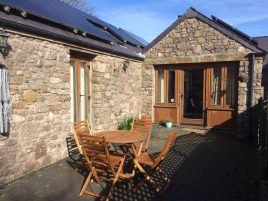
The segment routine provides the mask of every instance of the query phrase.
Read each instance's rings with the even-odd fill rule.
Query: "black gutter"
[[[250,140],[254,140],[253,137],[254,137],[253,134],[253,115],[254,115],[253,102],[254,88],[253,90],[254,84],[254,71],[255,55],[253,52],[251,55],[250,53],[249,68],[249,90],[248,107],[248,113],[249,131],[249,138]]]
[[[18,29],[23,31],[32,33],[48,37],[49,39],[53,39],[63,41],[72,44],[80,45],[81,46],[92,49],[109,53],[117,55],[122,56],[133,59],[142,61],[145,59],[137,56],[138,57],[122,52],[118,51],[108,48],[99,46],[95,44],[90,43],[77,39],[59,34],[40,29],[12,21],[9,21],[1,18],[0,21],[2,27],[6,27],[16,29],[14,30],[18,30]]]

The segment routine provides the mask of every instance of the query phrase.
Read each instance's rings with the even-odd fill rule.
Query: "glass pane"
[[[168,102],[170,103],[174,103],[175,101],[175,70],[169,70],[168,81]]]
[[[70,63],[70,88],[71,104],[71,122],[74,122],[76,120],[75,113],[75,101],[76,103],[75,98],[75,81],[74,77],[75,73],[75,63],[76,62],[72,61]]]
[[[221,84],[221,68],[219,67],[214,67],[213,69],[213,73],[212,90],[212,105],[219,105],[220,103]]]
[[[235,97],[235,68],[231,66],[228,66],[227,69],[227,78],[226,95],[226,105],[234,105]]]
[[[158,97],[157,102],[160,103],[164,103],[164,71],[163,69],[159,69],[158,72]]]
[[[184,73],[184,98],[183,113],[183,117],[185,118],[198,119],[202,119],[203,117],[203,72],[202,68],[197,70],[185,70]]]
[[[83,121],[81,120],[85,120],[87,119],[86,104],[86,65],[85,63],[81,63],[80,72],[80,120]]]

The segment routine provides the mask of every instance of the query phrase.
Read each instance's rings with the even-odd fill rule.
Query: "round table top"
[[[146,140],[146,135],[143,134],[139,132],[135,131],[116,130],[108,130],[106,131],[102,131],[95,134],[98,136],[103,136],[107,139],[105,140],[110,143],[121,144],[135,143],[142,142]]]

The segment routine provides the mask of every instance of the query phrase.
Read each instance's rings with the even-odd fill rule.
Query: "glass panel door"
[[[86,120],[87,118],[87,114],[86,110],[87,112],[86,95],[86,90],[87,92],[86,87],[86,63],[82,62],[80,68],[80,120]]]
[[[76,111],[75,102],[76,98],[75,87],[76,86],[75,81],[75,63],[76,62],[72,61],[70,63],[70,87],[71,103],[71,110],[70,108],[71,116],[71,122],[74,122],[76,119],[76,115],[75,117]]]
[[[86,79],[89,77],[88,72],[89,74],[87,62],[82,61],[77,59],[73,59],[70,63],[70,85],[71,107],[70,111],[71,115],[71,120],[72,122],[85,120],[88,118],[88,98],[86,98],[90,95],[88,93],[89,81]]]
[[[185,70],[184,73],[184,85],[183,104],[183,118],[198,119],[203,119],[203,69],[195,69],[193,70]]]

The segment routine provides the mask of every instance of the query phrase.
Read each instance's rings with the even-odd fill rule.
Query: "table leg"
[[[140,143],[140,144],[138,148],[138,151],[137,150],[137,149],[136,149],[134,144],[131,144],[131,147],[133,151],[135,159],[136,158],[141,154],[141,153],[144,142]],[[134,177],[135,173],[136,166],[134,162],[134,167],[131,175],[133,175]]]

